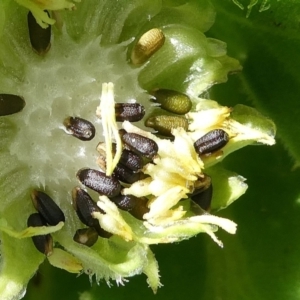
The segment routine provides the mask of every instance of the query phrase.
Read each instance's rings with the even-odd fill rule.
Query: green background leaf
[[[25,299],[79,299],[79,293],[91,290],[91,297],[82,299],[169,299],[199,299],[210,300],[261,299],[266,300],[299,299],[300,264],[299,257],[300,249],[299,220],[300,206],[299,191],[300,171],[292,168],[300,156],[299,122],[300,106],[300,86],[299,82],[300,58],[299,25],[300,5],[296,0],[270,1],[271,5],[269,10],[259,13],[259,5],[254,6],[249,18],[245,18],[246,12],[241,10],[229,0],[213,0],[217,11],[216,22],[207,35],[227,42],[229,55],[240,60],[244,68],[242,73],[230,77],[229,82],[215,87],[210,92],[210,97],[226,105],[233,105],[240,103],[254,106],[275,121],[278,131],[277,145],[272,147],[258,146],[247,147],[228,157],[223,163],[227,168],[245,176],[250,187],[244,196],[227,209],[218,214],[223,217],[229,217],[238,223],[238,232],[234,237],[220,231],[218,235],[224,243],[224,249],[219,248],[208,236],[202,235],[179,244],[152,246],[160,267],[161,280],[164,285],[155,297],[145,283],[145,276],[134,277],[123,287],[108,287],[104,284],[90,286],[87,276],[80,277],[49,267],[46,262],[31,282]],[[244,0],[242,4],[247,5],[248,1]]]

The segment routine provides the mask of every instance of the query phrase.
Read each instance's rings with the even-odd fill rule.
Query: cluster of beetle
[[[148,200],[146,197],[138,198],[132,195],[121,195],[122,183],[131,184],[141,179],[145,175],[140,171],[146,163],[151,161],[158,154],[158,145],[153,140],[135,133],[129,133],[124,130],[120,130],[120,136],[125,147],[122,152],[120,160],[112,175],[108,176],[103,172],[98,170],[86,168],[81,169],[77,172],[76,177],[84,186],[97,192],[101,195],[105,195],[121,209],[128,212],[137,219],[143,220],[143,215],[149,211],[147,204]],[[98,220],[93,218],[92,213],[96,212],[105,213],[97,205],[88,193],[80,187],[75,187],[72,192],[72,200],[73,206],[81,222],[88,227],[79,229],[76,232],[73,239],[77,242],[91,247],[97,240],[99,236],[103,238],[109,238],[112,234],[102,229]],[[65,222],[64,214],[51,198],[43,192],[39,191],[33,191],[31,195],[34,206],[39,212],[31,215],[28,220],[28,226],[34,226],[57,225],[60,221]],[[197,140],[194,144],[196,152],[200,155],[211,153],[219,150],[228,142],[228,134],[222,130],[218,129],[211,131]],[[195,213],[203,214],[203,210],[209,210],[212,197],[212,186],[210,176],[205,176],[203,180],[200,184],[190,196],[193,201],[192,208]],[[34,244],[39,251],[47,255],[51,255],[53,242],[50,234],[32,237]],[[86,136],[85,129],[87,124],[84,119],[74,118],[78,121],[68,129],[73,131],[76,138],[86,140]],[[104,144],[100,143],[97,148],[100,154],[100,159],[104,166],[101,168],[105,169],[105,149]]]
[[[138,198],[132,195],[122,195],[122,184],[131,184],[145,177],[141,170],[145,164],[151,162],[158,152],[158,146],[155,141],[135,133],[129,133],[122,129],[119,133],[124,146],[120,160],[111,176],[106,176],[104,172],[97,170],[85,168],[79,170],[76,175],[77,179],[86,187],[110,198],[120,209],[128,212],[137,219],[143,220],[143,215],[150,210],[147,205],[148,199],[144,197]],[[156,130],[158,134],[167,137],[172,137],[171,131],[175,128],[181,127],[188,131],[188,121],[183,115],[189,112],[193,103],[187,95],[171,90],[161,89],[153,92],[154,100],[159,103],[161,108],[174,115],[157,115],[151,116],[145,121],[145,125]],[[97,241],[98,237],[109,238],[112,234],[102,229],[97,219],[92,218],[92,213],[97,212],[104,213],[85,190],[79,187],[75,187],[72,192],[72,202],[79,219],[87,228],[78,229],[73,237],[74,241],[91,247]],[[44,192],[34,190],[31,195],[34,206],[38,212],[28,216],[28,226],[38,227],[57,224],[66,220],[64,214],[54,201]],[[162,46],[165,39],[164,35],[160,29],[154,28],[145,33],[138,41],[132,51],[131,62],[136,65],[142,64]],[[195,151],[200,155],[208,155],[221,149],[230,140],[228,135],[223,129],[215,129],[200,137],[194,144]],[[38,54],[43,55],[50,50],[51,26],[45,29],[39,26],[30,11],[28,17],[29,36],[32,47]],[[192,208],[194,212],[201,214],[209,210],[212,197],[212,186],[210,177],[206,175],[203,179],[199,179],[198,185],[193,193],[189,195],[192,200]],[[92,123],[79,117],[68,117],[63,122],[66,132],[83,141],[89,141],[95,137],[95,128]],[[145,108],[140,103],[115,103],[116,121],[121,122],[125,121],[136,122],[142,120],[145,114]],[[24,99],[19,96],[8,94],[0,94],[0,116],[8,115],[21,111],[25,105]],[[52,253],[53,242],[51,234],[32,237],[34,244],[39,251],[47,255]],[[100,143],[97,148],[100,155],[98,161],[99,166],[105,171],[106,161],[105,143]]]

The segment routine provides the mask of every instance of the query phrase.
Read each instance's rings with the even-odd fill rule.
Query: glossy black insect
[[[102,172],[97,170],[84,168],[78,171],[76,175],[80,182],[87,187],[92,189],[100,194],[105,195],[109,197],[113,197],[119,194],[121,190],[121,186],[118,180],[115,178],[111,176],[107,176]]]
[[[211,183],[209,186],[203,189],[203,188],[199,190],[195,190],[193,194],[190,197],[192,200],[194,202],[202,208],[203,210],[207,211],[211,210],[210,209],[213,193],[213,187]]]
[[[19,112],[22,111],[26,104],[24,98],[21,97],[21,96],[10,94],[0,94],[0,116],[4,116],[14,114]]]
[[[209,132],[197,140],[194,144],[195,151],[200,155],[212,153],[218,150],[219,150],[227,144],[229,140],[229,136],[224,130],[220,129],[216,129]]]
[[[74,241],[81,244],[85,245],[89,247],[93,246],[97,241],[98,239],[98,234],[95,228],[89,227],[91,228],[86,228],[78,229],[75,234],[73,238]]]
[[[148,138],[135,133],[128,133],[124,130],[123,129],[119,130],[120,135],[123,142],[129,149],[137,154],[141,155],[147,158],[151,159],[157,154],[158,150],[158,146],[156,142],[151,139]]]
[[[133,171],[137,171],[143,168],[143,160],[140,156],[129,150],[125,149],[123,149],[120,159],[120,163],[121,163]]]
[[[65,217],[63,212],[50,196],[43,192],[35,190],[33,190],[31,194],[31,198],[34,206],[36,209],[41,215],[49,225],[53,225],[54,226],[58,224],[60,222],[65,222]]]
[[[48,235],[41,235],[33,236],[32,239],[35,246],[37,250],[44,254],[48,256],[52,254],[53,248],[53,242],[52,238],[50,234],[46,234]],[[38,212],[30,215],[27,221],[27,226],[30,227],[37,227],[46,226],[46,223]]]
[[[123,148],[119,162],[121,163],[128,168],[133,171],[137,171],[141,169],[142,169],[143,165],[144,165],[143,160],[140,156],[133,152],[129,150]],[[105,143],[99,143],[97,147],[97,150],[104,159],[106,156],[106,150]],[[112,145],[112,155],[114,156],[116,153],[116,145],[114,142]]]
[[[132,195],[119,195],[111,199],[111,201],[115,203],[119,209],[129,212],[131,215],[138,219],[143,220],[143,215],[148,212],[149,212],[149,209],[147,205],[148,201],[148,199],[144,197],[140,198],[138,198]]]
[[[158,133],[167,136],[172,136],[172,132],[171,134],[172,129],[181,127],[186,130],[188,129],[188,121],[186,118],[178,116],[177,116],[158,115],[160,116],[156,116],[150,117],[145,121],[145,126],[152,128],[158,131]]]
[[[89,194],[82,189],[78,187],[75,187],[72,192],[72,201],[74,209],[82,223],[90,227],[94,227],[97,232],[99,236],[107,238],[111,236],[112,234],[107,232],[102,228],[101,227],[98,220],[94,218],[93,219],[92,213],[97,212],[104,213],[97,205],[92,199]]]
[[[84,141],[88,141],[93,139],[95,135],[95,129],[94,125],[90,122],[84,119],[77,117],[67,117],[64,121],[63,123],[66,128],[66,129],[70,134],[79,139]]]
[[[135,172],[131,170],[122,164],[120,163],[118,163],[115,168],[113,172],[114,175],[122,182],[131,184],[143,178],[144,178],[144,174],[140,172]]]
[[[101,212],[103,213],[97,205],[92,199],[89,194],[82,189],[78,187],[77,187],[73,189],[72,194],[72,203],[75,210],[78,216],[82,223],[90,227],[94,227],[96,223],[99,223],[98,220],[92,217],[92,213],[95,212]]]
[[[50,39],[51,41],[51,28],[50,24],[47,28],[42,28],[36,21],[36,20],[30,11],[28,12],[27,18],[29,34],[30,42],[32,47],[37,54],[42,55],[46,54],[49,50],[51,46]],[[47,12],[47,13],[49,17],[49,13]]]
[[[161,104],[161,108],[162,108],[170,112],[181,115],[185,114],[189,112],[192,106],[192,102],[190,98],[186,95],[182,93],[171,90],[165,89],[162,89],[152,92],[152,95],[156,98],[152,100],[155,101]]]
[[[135,122],[139,121],[143,118],[145,114],[145,110],[144,106],[138,103],[116,103],[115,106],[115,111],[116,121],[121,122],[126,121]]]

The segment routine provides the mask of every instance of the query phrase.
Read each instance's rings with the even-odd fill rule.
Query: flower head
[[[38,51],[24,28],[29,8],[39,26],[45,27],[59,17],[56,12],[43,12],[73,7],[72,3],[65,1],[39,2],[23,0],[22,7],[6,0],[4,7],[5,23],[0,24],[2,49],[0,55],[1,96],[9,112],[11,101],[6,95],[13,94],[25,99],[26,105],[20,113],[0,117],[0,136],[3,143],[0,150],[3,165],[0,174],[0,195],[2,202],[0,220],[1,253],[2,257],[0,268],[2,278],[0,290],[5,299],[15,299],[23,296],[27,283],[43,260],[48,259],[52,265],[73,273],[85,273],[99,281],[123,283],[129,277],[142,273],[147,275],[149,284],[155,293],[160,284],[158,265],[150,248],[150,244],[169,243],[183,240],[202,232],[207,233],[220,245],[215,233],[219,227],[233,234],[237,228],[234,222],[214,215],[219,209],[224,208],[241,196],[248,189],[242,177],[215,165],[232,152],[251,143],[274,144],[275,125],[253,109],[243,106],[231,108],[220,106],[217,102],[199,97],[213,84],[226,81],[228,73],[240,71],[241,67],[238,61],[226,55],[226,44],[218,40],[207,38],[204,33],[214,22],[214,11],[209,1],[193,1],[180,5],[170,6],[154,0],[124,1],[85,1],[77,5],[77,11],[60,11],[61,27],[51,27],[50,39],[46,41],[46,51]],[[144,119],[163,114],[157,130],[169,133],[169,137],[149,130],[141,121],[134,124],[128,121],[116,123],[116,103],[143,104]],[[54,225],[43,219],[38,223],[26,221],[34,212],[43,216],[42,210],[52,217],[56,212],[48,197],[58,206],[65,218]],[[135,158],[139,168],[117,172],[125,152]],[[53,237],[52,249],[45,254],[36,244],[43,242],[48,234]],[[142,55],[146,60],[136,64],[131,58],[141,57],[135,45],[149,46]],[[37,205],[32,205],[32,190],[44,191]],[[159,42],[146,34],[154,28],[159,30]],[[91,140],[86,139],[88,126],[93,132]],[[167,96],[167,101],[160,99],[158,91]],[[12,247],[23,251],[11,252]],[[30,32],[33,23],[28,21]],[[46,32],[36,28],[42,35]],[[202,203],[204,194],[206,202]]]

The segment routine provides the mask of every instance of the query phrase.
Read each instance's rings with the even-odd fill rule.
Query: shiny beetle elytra
[[[109,238],[112,234],[104,230],[100,225],[98,220],[94,218],[93,219],[92,213],[97,212],[104,213],[97,205],[92,199],[89,194],[82,189],[78,187],[75,187],[72,191],[72,201],[74,209],[76,212],[78,217],[81,221],[84,224],[90,227],[94,227],[98,234],[98,235],[105,238]]]
[[[63,123],[65,126],[68,133],[79,139],[84,141],[88,141],[93,139],[95,135],[95,128],[93,124],[87,120],[77,117],[67,117],[64,121]]]
[[[65,217],[63,212],[50,196],[43,192],[35,190],[33,190],[31,194],[31,198],[34,206],[36,209],[42,216],[48,224],[54,226],[58,224],[60,222],[65,222]]]
[[[82,223],[88,226],[93,227],[94,227],[96,223],[100,223],[98,221],[92,217],[92,213],[95,212],[100,212],[100,209],[92,199],[89,194],[82,189],[78,187],[75,187],[72,191],[72,201],[73,207]]]
[[[213,187],[211,183],[206,189],[200,189],[200,191],[194,191],[194,192],[190,197],[192,200],[194,202],[200,206],[203,210],[207,211],[211,210],[210,209],[213,193]]]
[[[137,171],[141,169],[142,169],[143,165],[144,165],[143,160],[139,155],[129,150],[123,148],[119,162],[121,163],[128,168],[133,171]],[[105,143],[99,143],[97,147],[97,150],[100,154],[103,159],[107,158],[106,157],[106,150]],[[114,142],[112,145],[112,155],[114,156],[116,152],[116,145]]]
[[[114,175],[122,182],[131,184],[143,178],[144,178],[144,174],[140,172],[135,172],[131,170],[122,164],[120,163],[118,163],[115,168],[113,172]]]
[[[73,238],[74,241],[78,243],[82,244],[89,247],[93,246],[97,241],[98,239],[98,234],[95,228],[91,227],[90,228],[86,228],[78,229],[75,234]]]
[[[116,121],[121,122],[126,121],[135,122],[139,121],[143,118],[145,114],[145,110],[144,106],[138,103],[116,103],[115,106],[115,111]]]
[[[131,215],[138,219],[143,220],[143,215],[148,212],[149,212],[149,209],[147,205],[148,201],[148,199],[144,197],[140,198],[138,198],[132,195],[119,195],[111,199],[111,201],[115,203],[119,209],[129,212]]]
[[[32,236],[32,240],[37,250],[42,253],[48,256],[52,254],[53,248],[53,242],[52,238],[50,234],[45,234],[47,235],[40,235]],[[37,227],[46,226],[46,223],[38,212],[30,215],[27,221],[27,226],[30,227]]]
[[[120,159],[120,163],[121,163],[133,171],[137,171],[143,168],[143,160],[140,156],[129,150],[125,149],[123,149]]]
[[[107,176],[102,172],[97,170],[85,168],[83,168],[78,171],[76,175],[80,182],[87,187],[92,189],[100,194],[105,195],[109,197],[113,197],[119,194],[121,190],[121,186],[118,180],[115,178],[111,176]]]
[[[29,10],[29,12],[27,16],[29,35],[31,45],[34,50],[37,54],[42,55],[46,54],[49,50],[51,46],[50,39],[51,41],[51,28],[50,24],[47,28],[43,28],[37,23],[35,18]],[[47,13],[49,17],[49,13],[47,12]]]
[[[209,132],[197,140],[194,144],[195,151],[200,155],[213,153],[214,152],[219,150],[225,146],[228,142],[229,140],[229,136],[224,130],[220,129],[216,129]]]
[[[158,146],[156,142],[148,138],[135,133],[128,133],[124,130],[122,128],[119,132],[122,140],[125,145],[132,151],[147,158],[151,159],[157,154],[158,150]]]

